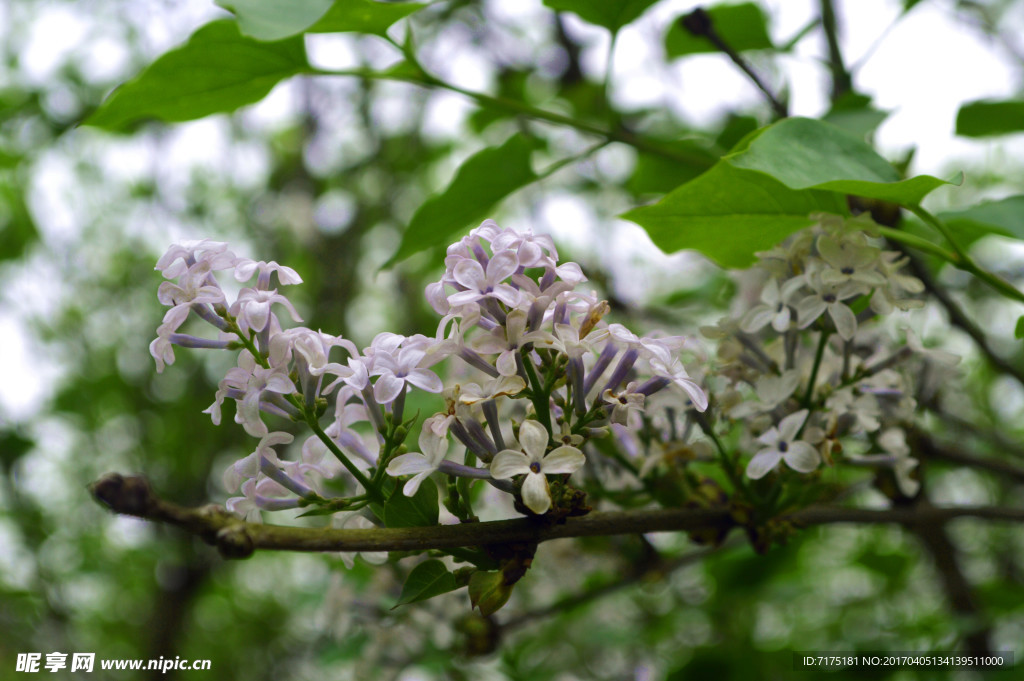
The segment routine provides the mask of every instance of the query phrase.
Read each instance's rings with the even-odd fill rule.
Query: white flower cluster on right
[[[920,484],[911,474],[918,463],[911,457],[906,435],[913,427],[917,402],[928,381],[947,372],[959,359],[947,353],[924,350],[913,331],[906,329],[906,344],[894,347],[877,325],[867,323],[892,312],[923,306],[923,301],[912,297],[925,291],[922,281],[901,271],[908,260],[898,252],[883,249],[872,235],[873,223],[865,216],[847,220],[836,216],[821,216],[820,223],[791,237],[787,243],[762,254],[753,274],[766,272],[758,302],[736,319],[728,319],[702,331],[719,342],[717,377],[711,380],[725,418],[740,426],[745,450],[753,453],[745,468],[748,478],[761,479],[782,464],[801,473],[814,472],[823,462],[831,466],[840,455],[846,464],[891,468],[902,494],[913,497]]]

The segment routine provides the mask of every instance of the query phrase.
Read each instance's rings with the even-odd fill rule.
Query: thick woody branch
[[[674,508],[593,513],[583,517],[572,517],[559,524],[552,524],[543,518],[524,518],[510,520],[410,528],[347,529],[289,527],[247,522],[217,506],[186,508],[160,499],[144,477],[107,474],[89,486],[94,497],[115,512],[175,525],[202,538],[228,558],[245,558],[258,549],[316,552],[337,551],[409,551],[492,545],[520,542],[542,542],[557,538],[700,530],[727,530],[740,525],[727,509],[694,509]],[[783,519],[799,526],[841,523],[895,523],[910,526],[941,522],[967,516],[993,520],[1024,522],[1024,509],[989,507],[922,508],[878,510],[821,507],[804,509]]]

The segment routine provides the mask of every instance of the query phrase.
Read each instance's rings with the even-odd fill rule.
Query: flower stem
[[[314,433],[365,489],[367,496],[376,501],[383,502],[384,498],[378,485],[376,485],[355,465],[323,430],[313,414],[306,411],[306,422]]]

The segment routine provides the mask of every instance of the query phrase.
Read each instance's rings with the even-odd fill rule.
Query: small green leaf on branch
[[[431,559],[417,565],[411,572],[404,583],[400,597],[393,609],[403,605],[425,600],[454,590],[460,587],[455,575],[448,570],[441,560]]]

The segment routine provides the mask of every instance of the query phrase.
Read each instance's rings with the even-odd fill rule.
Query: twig
[[[535,620],[545,618],[562,612],[566,612],[582,606],[638,583],[653,579],[660,579],[685,566],[698,563],[714,553],[737,546],[740,542],[733,539],[717,547],[698,550],[667,560],[658,560],[645,569],[634,572],[624,577],[614,578],[600,585],[562,598],[544,607],[522,613],[511,618],[501,626],[503,632],[518,628]]]
[[[957,547],[952,541],[943,522],[921,523],[908,529],[918,537],[931,556],[950,607],[954,614],[965,621],[964,640],[968,654],[986,657],[992,654],[990,642],[990,627],[973,593],[973,589],[964,574],[959,562]],[[922,491],[913,508],[925,510],[934,508],[928,499],[926,493]]]
[[[832,77],[831,99],[834,104],[843,95],[852,90],[852,77],[844,62],[839,44],[838,31],[838,24],[834,6],[832,0],[820,0],[821,16],[821,22],[828,46],[829,58],[828,62]]]
[[[927,437],[919,436],[917,445],[924,456],[930,460],[945,461],[977,469],[985,470],[1024,483],[1024,468],[998,459],[978,457],[964,453],[943,445]]]
[[[711,17],[703,8],[699,7],[680,19],[681,26],[693,35],[707,38],[716,48],[728,56],[733,63],[742,70],[752,82],[764,95],[778,118],[788,118],[788,110],[786,104],[779,99],[765,84],[744,58],[724,40],[714,27]]]
[[[226,558],[245,558],[258,549],[312,552],[335,551],[408,551],[503,544],[515,542],[541,542],[559,538],[711,529],[727,531],[740,525],[725,508],[700,509],[672,508],[593,513],[583,517],[570,517],[560,524],[550,524],[544,517],[408,528],[350,529],[290,527],[248,522],[218,506],[187,508],[160,499],[144,477],[110,473],[89,486],[94,497],[115,512],[176,525],[216,546]],[[895,523],[909,526],[940,522],[966,516],[1024,523],[1024,509],[997,507],[964,507],[881,510],[811,507],[783,517],[797,526],[844,523]]]

